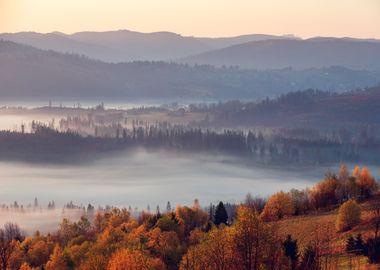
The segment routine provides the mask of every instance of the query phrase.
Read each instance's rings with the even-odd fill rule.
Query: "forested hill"
[[[231,67],[225,68],[216,68],[206,65],[198,66],[160,62],[135,62],[115,64],[111,64],[93,60],[77,55],[46,51],[8,41],[0,41],[0,93],[3,98],[41,98],[45,100],[49,98],[109,98],[142,98],[195,98],[201,100],[206,98],[215,99],[258,99],[277,96],[284,93],[310,88],[325,90],[343,91],[375,85],[380,82],[380,71],[364,71],[352,70],[341,67],[330,67],[317,69],[295,70],[289,68],[285,69],[260,71],[252,70],[243,70]]]
[[[227,65],[234,65],[246,68],[268,69],[290,67],[297,69],[302,69],[316,67],[321,67],[335,65],[343,66],[354,69],[364,69],[371,70],[380,69],[380,43],[376,40],[370,40],[343,38],[313,38],[305,40],[289,40],[285,39],[281,40],[267,40],[253,41],[224,48],[192,56],[184,59],[183,61],[188,63],[209,64],[218,66]]]
[[[216,116],[215,123],[226,125],[256,125],[289,127],[290,126],[334,128],[355,126],[360,125],[380,125],[380,86],[364,90],[338,94],[321,91],[309,90],[289,93],[272,100],[267,99],[257,103],[230,102],[218,105],[213,109]]]

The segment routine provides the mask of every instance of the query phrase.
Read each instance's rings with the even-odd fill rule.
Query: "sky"
[[[287,34],[294,34],[305,38],[315,36],[334,36],[339,37],[348,36],[362,38],[380,38],[380,0],[212,0],[0,0],[0,32],[15,32],[24,31],[47,32],[58,31],[66,33],[72,33],[82,31],[103,31],[125,29],[143,32],[168,31],[177,33],[187,36],[207,36],[211,37],[232,36],[243,34],[259,33],[280,35]]]

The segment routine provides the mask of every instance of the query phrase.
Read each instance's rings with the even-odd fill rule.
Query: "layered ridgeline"
[[[305,40],[269,40],[253,41],[207,52],[182,59],[182,61],[187,63],[208,64],[217,66],[230,65],[238,66],[242,68],[273,69],[292,67],[296,69],[317,68],[336,65],[354,69],[361,69],[376,70],[380,69],[380,42],[377,40],[368,40],[345,38],[312,38]]]
[[[276,36],[272,35],[256,34],[222,38],[214,38],[188,37],[169,32],[163,32],[145,33],[123,30],[117,31],[95,32],[80,32],[68,35],[63,33],[56,32],[44,34],[32,32],[8,33],[0,34],[0,39],[10,40],[19,43],[30,45],[37,48],[62,52],[82,54],[92,58],[108,62],[122,62],[140,60],[159,61],[157,60],[168,61],[183,58],[188,56],[226,47],[246,42],[273,39],[294,39],[297,37],[289,36]]]
[[[80,55],[58,53],[54,51],[47,51],[3,40],[0,44],[0,93],[3,98],[41,98],[45,99],[64,98],[92,98],[101,99],[105,97],[109,99],[124,98],[186,98],[207,99],[251,99],[273,97],[287,92],[310,88],[325,90],[343,91],[375,85],[380,82],[380,71],[367,71],[353,70],[342,67],[331,67],[296,70],[290,68],[275,70],[245,70],[231,67],[227,68],[217,68],[207,65],[194,65],[159,62],[134,62],[114,64],[89,59]]]
[[[320,37],[303,40],[292,35],[280,36],[257,34],[221,38],[193,37],[188,37],[169,32],[143,33],[125,30],[119,31],[95,32],[81,32],[68,35],[63,33],[56,32],[44,34],[31,32],[9,33],[0,34],[0,39],[8,40],[46,50],[85,55],[91,58],[109,62],[148,61],[172,61],[196,64],[207,64],[219,66],[226,65],[233,65],[245,68],[268,69],[276,69],[288,67],[299,69],[318,68],[338,65],[353,69],[367,69],[372,70],[380,68],[380,40],[344,38],[330,38]]]

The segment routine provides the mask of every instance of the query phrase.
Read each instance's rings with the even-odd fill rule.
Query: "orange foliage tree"
[[[286,193],[282,191],[277,193],[276,193],[269,198],[261,214],[261,216],[265,221],[277,220],[281,219],[286,216],[291,215],[293,214],[294,210],[293,202],[291,196],[287,193]]]
[[[156,258],[152,258],[146,255],[141,251],[137,250],[123,249],[116,252],[111,258],[108,264],[107,270],[165,270],[166,268],[164,264],[160,259]]]
[[[360,207],[356,202],[355,200],[351,199],[344,203],[340,206],[336,223],[336,226],[337,230],[342,231],[350,229],[354,226],[360,223],[361,212]]]

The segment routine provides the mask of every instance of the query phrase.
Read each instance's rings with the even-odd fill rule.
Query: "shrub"
[[[361,212],[360,207],[356,202],[355,200],[351,199],[341,205],[339,209],[338,216],[336,223],[336,227],[338,231],[343,231],[351,229],[354,226],[360,223]]]

